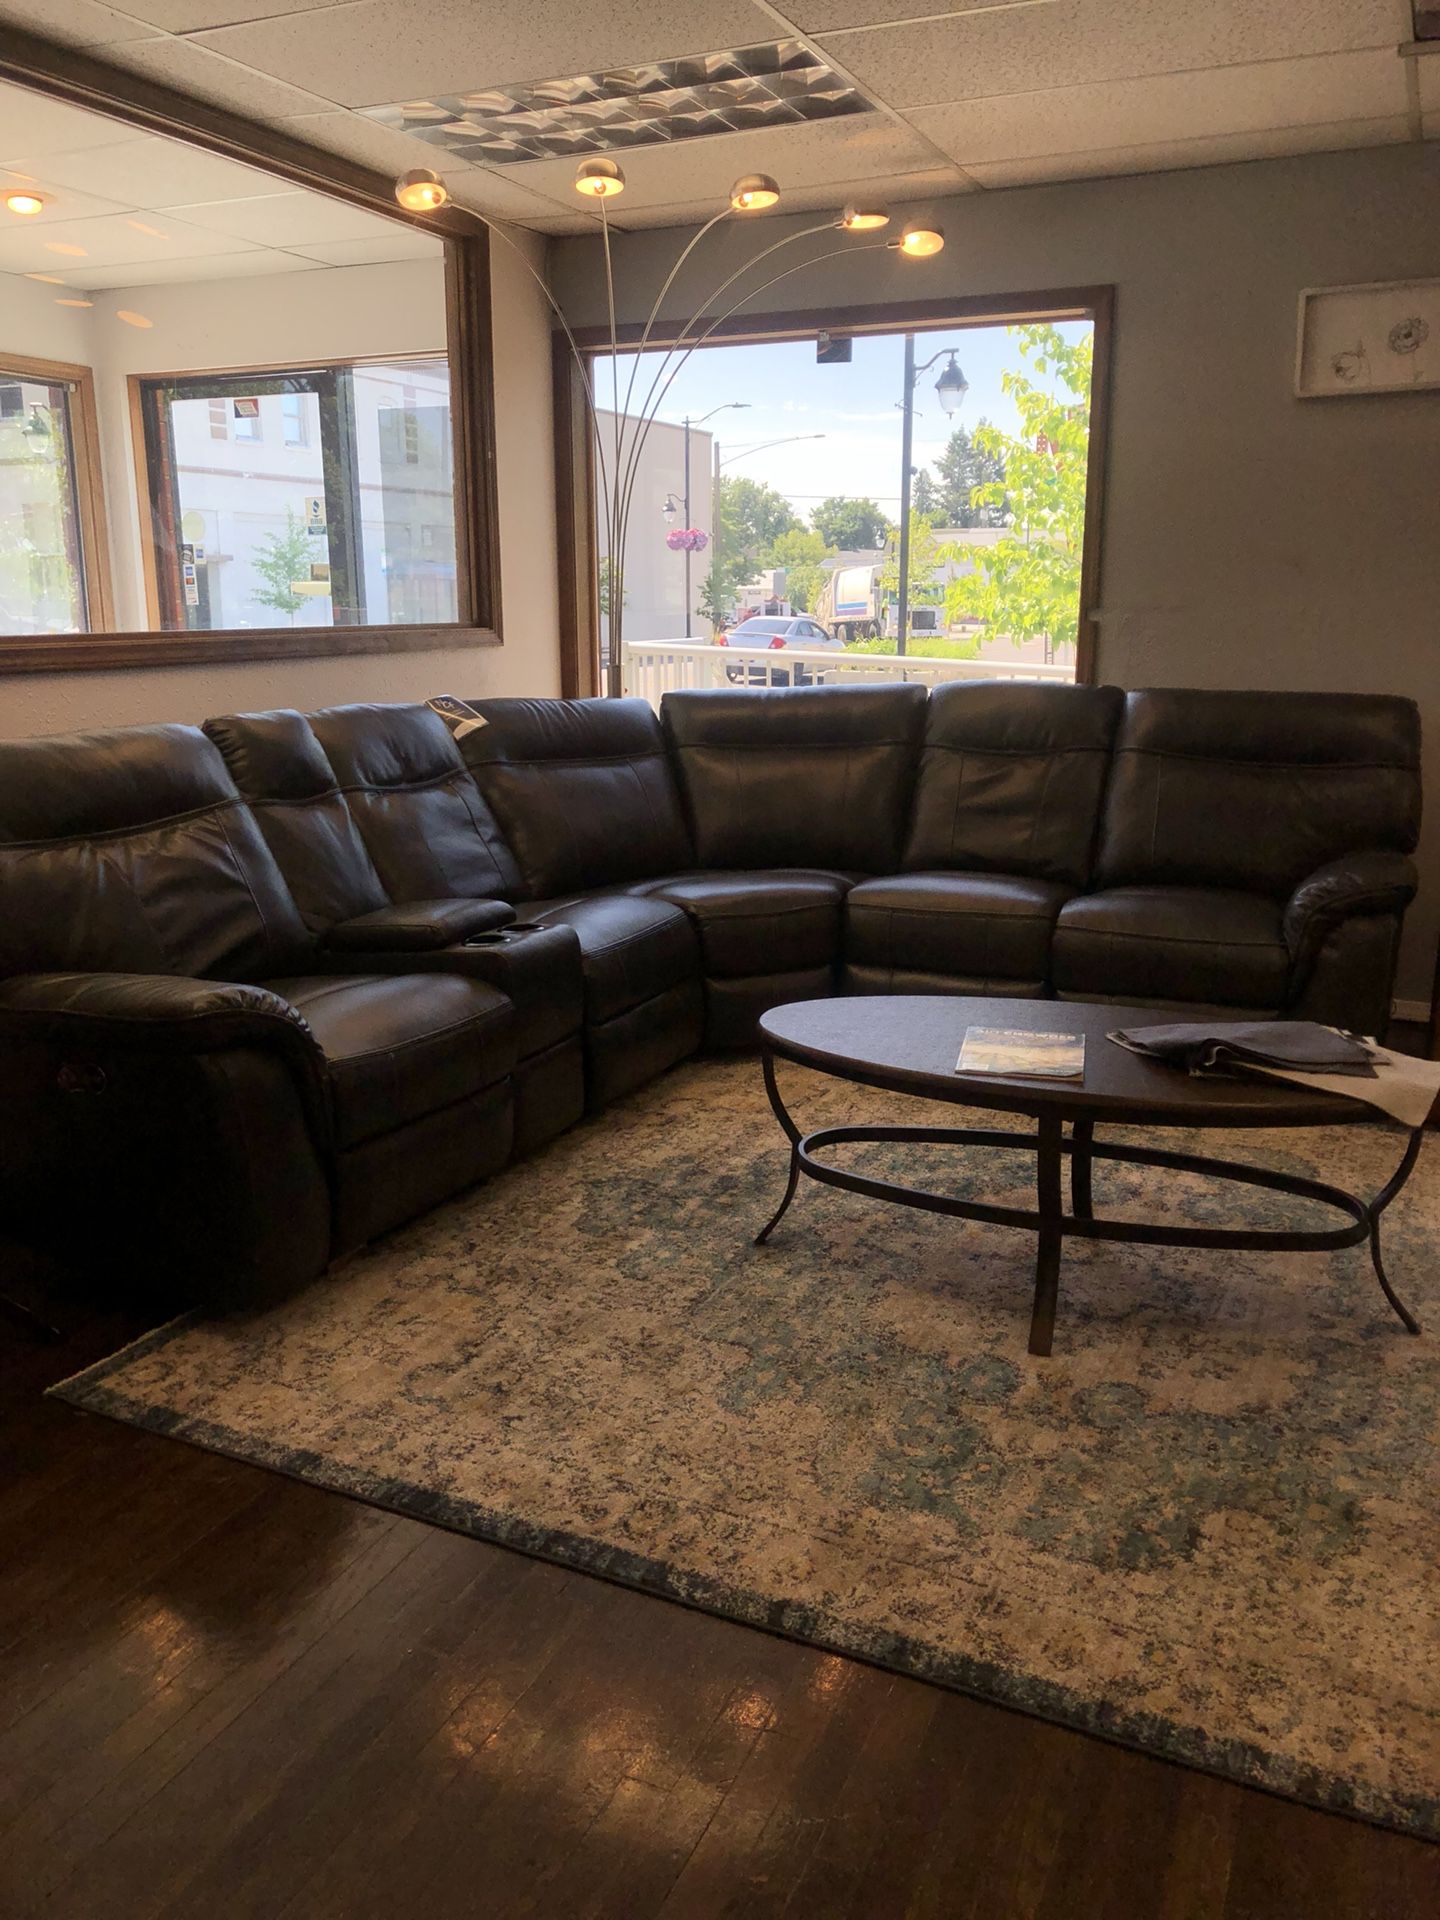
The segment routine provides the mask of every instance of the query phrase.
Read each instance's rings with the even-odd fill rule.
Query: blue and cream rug
[[[921,1215],[808,1184],[767,1248],[750,1244],[782,1189],[787,1157],[752,1060],[683,1068],[489,1184],[376,1246],[288,1305],[248,1319],[177,1321],[56,1390],[78,1405],[504,1544],[955,1687],[1298,1799],[1432,1836],[1440,1835],[1440,1520],[1436,1453],[1440,1392],[1440,1139],[1385,1223],[1391,1275],[1428,1330],[1408,1338],[1383,1302],[1362,1247],[1325,1257],[1067,1246],[1053,1359],[1026,1355],[1034,1243],[1024,1234]],[[1156,1172],[1096,1165],[1099,1208],[1217,1223],[1316,1219],[1303,1203]],[[1399,1160],[1398,1135],[1363,1129],[1191,1139],[1192,1147],[1374,1189]],[[782,1069],[789,1100],[803,1123],[892,1116],[920,1122],[927,1108]],[[945,1163],[956,1190],[1029,1205],[1030,1157],[985,1150]],[[916,1149],[852,1149],[893,1178],[917,1177]]]

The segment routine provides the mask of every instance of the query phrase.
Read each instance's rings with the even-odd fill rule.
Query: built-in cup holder
[[[504,945],[514,937],[547,930],[542,923],[516,921],[502,928],[478,932],[466,937],[464,945]]]

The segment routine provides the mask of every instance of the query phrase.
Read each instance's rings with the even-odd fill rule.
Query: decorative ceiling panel
[[[387,127],[413,135],[471,161],[492,166],[613,151],[707,136],[791,125],[872,111],[870,103],[799,40],[789,40],[565,78],[365,108],[365,115]]]

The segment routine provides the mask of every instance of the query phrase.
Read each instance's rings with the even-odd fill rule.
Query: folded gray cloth
[[[1221,1074],[1254,1066],[1371,1078],[1376,1072],[1369,1046],[1351,1035],[1312,1021],[1213,1021],[1161,1024],[1118,1030],[1108,1035],[1112,1041],[1149,1058],[1180,1067],[1192,1074]]]

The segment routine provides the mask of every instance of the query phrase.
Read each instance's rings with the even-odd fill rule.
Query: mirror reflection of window
[[[396,221],[163,136],[0,81],[0,125],[25,126],[25,152],[6,153],[46,201],[40,220],[0,220],[0,633],[20,636],[77,633],[113,625],[167,633],[452,623],[459,619],[455,486],[442,241]],[[95,432],[77,432],[74,387],[36,367],[57,368],[94,385]],[[114,497],[108,523],[99,489],[100,453]]]

